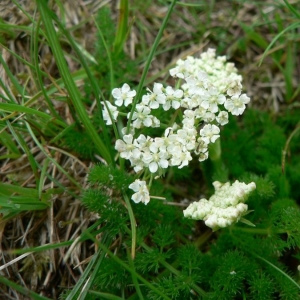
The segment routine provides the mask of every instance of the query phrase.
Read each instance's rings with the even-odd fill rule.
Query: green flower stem
[[[152,184],[154,175],[151,173],[151,174],[149,182],[149,191],[151,188]]]
[[[127,117],[128,114],[127,113],[119,112],[119,114],[117,115]]]
[[[226,169],[223,163],[221,153],[222,153],[221,148],[221,142],[219,137],[214,143],[210,143],[208,147],[209,153],[209,157],[212,163],[214,171],[214,173],[219,180],[222,181],[228,181],[228,173],[227,175]]]
[[[177,0],[172,0],[172,2],[164,19],[153,45],[151,49],[147,60],[138,86],[136,96],[133,102],[132,107],[127,125],[127,133],[131,132],[130,131],[130,127],[133,114],[135,110],[135,108],[141,96],[142,90],[149,68],[161,38],[164,30],[170,17]]]
[[[133,260],[135,257],[136,239],[136,223],[133,211],[131,205],[130,201],[126,193],[123,194],[126,203],[126,207],[128,211],[131,225],[131,231],[132,241],[131,256]]]
[[[198,249],[206,243],[212,235],[214,231],[208,230],[206,231],[201,235],[200,236],[194,243],[195,245]]]
[[[214,143],[210,143],[209,146],[209,156],[212,162],[217,162],[221,160],[221,147],[220,138],[218,138]]]
[[[133,281],[135,288],[140,300],[144,300],[144,298],[141,292],[139,284],[137,278],[136,273],[131,273]],[[134,262],[132,258],[129,253],[129,252],[126,253],[129,255],[127,255],[130,266],[134,271],[136,270],[135,267]]]

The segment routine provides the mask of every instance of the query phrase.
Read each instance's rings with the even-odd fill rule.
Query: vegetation
[[[0,201],[1,246],[0,299],[282,299],[298,299],[300,294],[299,260],[300,234],[299,184],[300,180],[300,117],[299,53],[300,2],[296,1],[194,1],[119,1],[119,6],[113,1],[86,1],[75,5],[70,1],[30,1],[12,0],[0,7],[0,147],[1,166]],[[131,124],[126,117],[132,118],[136,108],[155,83],[180,89],[183,82],[169,73],[178,60],[191,56],[198,58],[210,48],[216,49],[217,56],[226,56],[228,62],[233,62],[243,78],[243,90],[251,99],[244,113],[230,115],[228,124],[221,128],[219,140],[210,143],[208,159],[199,162],[195,154],[187,166],[179,167],[173,162],[166,168],[159,166],[157,172],[145,167],[139,172],[134,171],[131,164],[117,147],[117,141],[130,134]],[[213,196],[215,181],[232,183],[237,180],[257,187],[247,198],[248,213],[229,226],[209,228],[203,221],[184,218],[183,212],[192,202]],[[137,130],[146,136],[162,136],[171,121],[184,121],[183,108],[177,108],[170,112],[161,107],[152,114],[166,127],[142,127]],[[136,92],[132,105],[121,107],[117,121],[108,126],[108,118],[113,119],[113,111],[107,102],[115,105],[116,92],[125,82]],[[131,183],[146,180],[149,204],[137,203]],[[197,121],[197,135],[205,126],[202,119]]]

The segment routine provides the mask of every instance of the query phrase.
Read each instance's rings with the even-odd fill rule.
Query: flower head
[[[120,151],[120,155],[122,158],[129,159],[131,158],[133,154],[133,150],[135,149],[135,145],[133,145],[133,136],[130,134],[123,136],[123,141],[119,139],[116,141],[115,148],[119,153]]]
[[[142,202],[143,203],[146,205],[149,203],[150,199],[150,197],[148,189],[145,181],[142,181],[138,179],[137,178],[134,182],[129,185],[129,188],[133,190],[135,192],[132,196],[131,199],[136,203]]]
[[[247,184],[236,180],[231,186],[229,182],[223,184],[217,181],[216,180],[213,184],[215,188],[215,194],[211,196],[209,200],[201,199],[197,202],[191,203],[183,212],[185,217],[197,220],[204,220],[206,225],[215,231],[215,230],[229,226],[234,223],[238,222],[242,216],[246,214],[248,207],[245,203],[249,195],[256,187],[254,182]]]
[[[242,115],[246,107],[245,103],[246,104],[248,104],[250,100],[250,98],[245,94],[241,94],[243,95],[233,95],[230,100],[227,100],[224,105],[227,110],[233,115]]]
[[[152,125],[153,121],[153,117],[154,116],[150,115],[151,109],[148,107],[142,104],[137,104],[136,106],[136,110],[133,114],[132,118],[133,122],[133,124],[132,124],[134,128],[141,128],[142,126],[143,125],[147,127],[149,127]],[[128,115],[128,119],[130,115],[130,113],[129,112]]]
[[[124,104],[126,107],[133,102],[133,98],[136,94],[136,91],[134,90],[130,91],[130,86],[126,83],[124,84],[123,84],[122,88],[114,88],[112,91],[112,95],[115,99],[115,105],[120,106],[122,106],[124,101]]]
[[[106,122],[106,125],[111,125],[114,120],[115,122],[118,116],[119,112],[116,106],[112,105],[109,101],[105,101],[106,105],[105,105],[103,101],[102,103],[104,106],[102,113],[103,113],[103,118]],[[111,117],[112,116],[113,119],[112,121]],[[111,113],[109,115],[109,110],[110,112]]]
[[[207,144],[212,143],[213,143],[220,137],[219,132],[220,134],[220,128],[215,125],[207,124],[200,130],[200,134],[202,138]]]
[[[163,89],[163,85],[160,83],[154,83],[153,92],[149,89],[148,90],[150,93],[147,94],[142,97],[142,102],[144,105],[148,105],[151,109],[156,109],[158,108],[160,104],[164,104],[165,103],[165,99],[166,97],[162,90]]]

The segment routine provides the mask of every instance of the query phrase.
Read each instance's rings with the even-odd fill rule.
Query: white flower
[[[207,159],[208,157],[208,152],[207,151],[205,152],[201,152],[199,155],[198,161],[199,160],[201,162]]]
[[[186,147],[186,149],[190,151],[194,149],[195,148],[196,140],[196,136],[197,132],[195,128],[187,128],[183,129],[177,130],[178,140],[182,145]]]
[[[165,103],[166,95],[163,93],[162,88],[163,90],[163,85],[159,83],[154,83],[153,92],[151,92],[151,90],[148,89],[148,91],[150,91],[150,94],[144,95],[142,98],[142,102],[143,104],[148,106],[152,109],[156,109],[158,108],[160,104],[164,104]]]
[[[186,78],[186,81],[188,85],[189,93],[192,94],[197,94],[201,95],[203,94],[205,89],[208,87],[209,79],[209,75],[205,72],[202,70],[200,71],[199,71],[193,76]]]
[[[194,152],[197,155],[199,155],[199,161],[201,162],[207,159],[208,157],[208,145],[203,139],[199,137],[197,140],[196,146]]]
[[[114,88],[112,91],[112,95],[115,99],[115,105],[120,106],[122,106],[124,101],[124,104],[126,107],[133,102],[133,98],[136,94],[136,91],[134,90],[130,91],[130,86],[126,83],[124,84],[123,84],[122,88]]]
[[[184,147],[177,145],[176,144],[171,150],[169,146],[170,152],[172,155],[170,165],[174,166],[178,166],[179,170],[180,169],[183,167],[188,165],[189,161],[193,160],[192,159],[192,157],[189,151],[187,151]]]
[[[181,101],[181,107],[183,107],[189,109],[193,109],[198,107],[202,100],[202,98],[201,96],[197,94],[194,94],[190,96],[186,95],[184,95],[183,99]]]
[[[183,92],[181,89],[175,90],[170,86],[167,86],[165,90],[165,96],[166,94],[165,102],[163,105],[163,109],[167,111],[168,110],[172,107],[177,110],[180,106],[181,99],[183,96]]]
[[[136,110],[133,114],[132,119],[134,121],[132,124],[134,128],[141,128],[142,125],[149,127],[153,124],[153,116],[150,115],[151,109],[148,107],[142,104],[137,104],[136,106]],[[128,113],[128,118],[129,120],[130,113]]]
[[[218,105],[224,104],[226,97],[222,94],[220,94],[218,90],[215,88],[211,88],[209,91],[209,96],[208,100],[209,104],[209,110],[213,113],[215,113],[219,111]]]
[[[232,80],[229,84],[228,88],[227,93],[229,96],[238,95],[236,96],[240,95],[242,89],[242,85],[240,81],[239,79],[238,81],[239,78],[235,80]]]
[[[160,120],[154,116],[151,116],[152,124],[150,126],[154,128],[156,127],[160,127]]]
[[[122,135],[130,134],[133,135],[135,134],[135,128],[131,126],[129,132],[127,131],[127,127],[123,127],[121,130]]]
[[[132,140],[133,142],[133,137],[130,133],[129,135],[124,135],[123,138],[124,141],[123,141],[119,139],[116,141],[115,148],[119,153],[120,151],[120,155],[122,158],[129,159],[132,157],[133,153],[132,151],[135,149],[135,145],[133,145]]]
[[[228,123],[228,113],[225,111],[221,111],[216,118],[217,122],[221,125],[223,126],[224,125]]]
[[[134,140],[134,145],[139,149],[142,151],[147,151],[151,144],[152,144],[153,140],[152,138],[148,136],[149,137],[145,137],[145,135],[141,134],[138,138]]]
[[[220,134],[220,128],[215,125],[207,124],[200,130],[200,134],[202,138],[207,144],[212,143],[213,143],[220,137],[219,132]]]
[[[173,77],[184,78],[188,76],[192,72],[193,68],[194,57],[189,56],[186,60],[178,60],[177,62],[177,66],[169,71],[171,76]]]
[[[164,169],[168,167],[169,163],[168,162],[168,154],[163,147],[161,149],[160,145],[161,146],[163,142],[163,140],[158,138],[149,146],[149,151],[144,154],[142,159],[143,159],[144,164],[148,167],[151,173],[155,173],[158,169],[159,167],[164,168]]]
[[[243,95],[235,95],[230,98],[232,99],[227,99],[224,106],[232,115],[242,115],[246,107],[245,103],[246,104],[248,104],[250,100],[250,98],[245,94],[241,94]]]
[[[103,110],[102,111],[103,115],[103,119],[106,121],[106,125],[110,125],[112,124],[112,120],[107,109],[107,106],[111,114],[114,121],[116,121],[117,117],[118,117],[119,111],[118,112],[117,107],[112,105],[109,101],[105,101],[106,105],[102,102],[102,103],[104,106]]]
[[[194,128],[195,118],[195,111],[187,109],[184,111],[184,115],[182,123],[184,128]]]
[[[209,200],[201,199],[197,202],[191,203],[183,213],[185,217],[191,218],[197,220],[204,220],[206,225],[215,231],[215,230],[229,226],[234,223],[238,222],[242,216],[246,214],[248,207],[244,202],[246,201],[249,195],[256,187],[254,182],[247,184],[236,180],[231,186],[229,182],[223,184],[217,181],[216,180],[213,184],[215,188],[215,194],[211,196]]]
[[[166,168],[167,168],[169,164],[167,159],[168,157],[167,153],[165,152],[156,152],[154,153],[146,153],[143,157],[143,161],[148,168],[149,168],[150,172],[153,173],[157,172],[158,168],[160,167],[165,169]]]
[[[208,123],[211,123],[216,117],[214,113],[208,111],[204,113],[202,117],[202,120]]]
[[[134,182],[129,185],[130,190],[131,189],[135,192],[132,196],[131,199],[136,203],[142,202],[146,205],[149,203],[150,199],[150,197],[148,189],[145,181],[142,181],[138,179],[137,178]]]
[[[131,163],[131,165],[136,173],[137,173],[142,170],[146,167],[142,159],[142,152],[138,150],[140,149],[135,149],[134,148],[132,157],[129,159]]]

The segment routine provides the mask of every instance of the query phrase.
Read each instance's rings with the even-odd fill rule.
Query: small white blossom
[[[195,149],[196,141],[196,136],[197,132],[195,128],[187,128],[183,129],[177,130],[178,140],[182,145],[186,147],[186,149],[190,151],[194,149]]]
[[[198,160],[201,162],[207,159],[208,157],[208,151],[204,152],[199,153],[199,157]]]
[[[151,116],[151,118],[152,122],[151,127],[155,128],[156,127],[160,127],[160,120],[156,117],[155,116]]]
[[[139,153],[139,154],[138,158],[137,155],[134,155],[129,159],[131,163],[131,165],[136,173],[137,173],[142,170],[146,167],[142,159],[142,153],[137,149],[136,149],[132,152]]]
[[[232,80],[229,85],[228,88],[227,93],[229,96],[240,95],[242,89],[242,85],[240,81],[240,80],[236,79],[238,80]]]
[[[141,134],[138,138],[134,140],[134,144],[136,147],[137,148],[141,150],[141,151],[145,151],[149,148],[153,141],[154,140],[150,137],[148,136],[147,138],[145,135]]]
[[[159,83],[154,83],[153,92],[150,92],[152,91],[148,89],[148,90],[150,93],[151,94],[144,95],[142,98],[142,102],[144,105],[148,105],[151,109],[156,109],[158,108],[160,104],[164,104],[165,103],[166,95],[163,93],[162,88],[163,90],[163,85]]]
[[[204,88],[205,90],[208,86],[209,80],[209,75],[205,72],[201,70],[202,71],[199,71],[193,76],[186,78],[186,82],[187,82],[189,88],[189,92],[193,94],[197,94],[202,95],[204,92]]]
[[[246,107],[245,103],[246,104],[248,104],[250,100],[250,98],[245,94],[241,94],[243,95],[236,95],[232,96],[230,100],[226,100],[224,107],[233,115],[242,115]]]
[[[220,128],[215,125],[207,124],[200,130],[200,134],[202,138],[207,144],[212,143],[213,143],[220,137],[219,132],[220,134]]]
[[[197,141],[196,146],[194,152],[195,154],[199,156],[199,161],[201,162],[207,159],[208,157],[208,145],[202,138],[198,138]]]
[[[184,111],[184,116],[182,122],[184,128],[194,128],[195,120],[195,111],[187,109],[187,110]]]
[[[213,113],[214,113],[218,112],[219,108],[218,105],[224,104],[226,99],[226,97],[222,94],[220,94],[218,90],[215,88],[211,88],[209,92],[209,97],[208,102],[209,100],[209,110]]]
[[[225,111],[221,111],[216,118],[217,122],[221,125],[223,126],[227,124],[228,122],[228,113]]]
[[[106,122],[106,125],[112,125],[112,120],[107,109],[108,108],[110,112],[114,122],[117,118],[118,117],[119,111],[118,112],[117,107],[112,105],[109,101],[105,101],[106,105],[103,103],[102,103],[104,106],[102,113],[103,113],[103,118]]]
[[[145,164],[149,169],[151,173],[156,173],[159,167],[163,168],[163,169],[167,168],[169,164],[167,159],[168,157],[167,153],[165,152],[153,152],[151,153],[146,153],[143,157],[143,161]]]
[[[202,117],[202,120],[205,122],[209,123],[213,122],[213,119],[214,121],[216,117],[214,113],[208,111],[204,113]]]
[[[135,147],[132,142],[133,142],[133,137],[130,133],[129,135],[124,135],[123,137],[123,141],[119,139],[116,141],[115,148],[119,153],[120,151],[120,155],[122,158],[129,159],[131,158],[133,154],[132,152],[135,148]]]
[[[183,96],[183,92],[181,89],[175,90],[170,86],[167,86],[165,90],[165,96],[166,94],[165,102],[163,105],[163,109],[167,111],[168,110],[172,107],[177,110],[180,106],[181,99]]]
[[[136,106],[136,110],[133,114],[132,118],[133,122],[132,124],[134,128],[141,128],[142,125],[149,127],[153,124],[153,116],[150,115],[151,109],[148,107],[142,104],[137,104]],[[128,118],[129,120],[130,113],[128,113]]]
[[[129,132],[127,131],[127,127],[123,127],[121,130],[122,135],[130,134],[133,135],[135,134],[135,128],[131,126]]]
[[[114,88],[112,91],[112,95],[115,99],[115,105],[120,106],[122,106],[124,101],[124,104],[126,107],[133,102],[133,98],[136,94],[136,91],[134,90],[130,91],[130,86],[126,83],[124,84],[123,84],[122,88]]]
[[[184,78],[188,76],[193,68],[194,59],[195,58],[190,56],[185,60],[181,60],[181,59],[177,61],[177,66],[169,71],[171,76],[173,77]]]
[[[129,188],[133,190],[135,192],[132,196],[131,199],[136,203],[142,202],[143,203],[146,205],[149,203],[150,199],[150,197],[148,189],[145,181],[142,181],[138,179],[137,178],[134,182],[129,185]]]
[[[174,166],[178,166],[179,170],[180,169],[183,167],[188,165],[189,161],[193,160],[192,159],[192,157],[189,151],[188,151],[183,147],[178,145],[174,147],[173,148],[171,152],[172,156],[171,160],[170,165]]]

